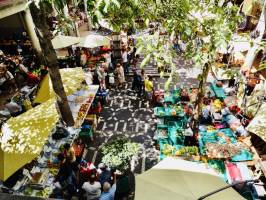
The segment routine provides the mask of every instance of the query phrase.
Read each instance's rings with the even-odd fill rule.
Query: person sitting
[[[109,182],[104,182],[103,187],[103,191],[100,197],[100,200],[114,200],[116,189],[116,174],[114,174],[114,175],[113,179],[114,177],[112,188]]]
[[[82,189],[86,192],[86,199],[89,200],[99,200],[101,193],[101,186],[100,182],[96,181],[96,175],[94,174],[93,173],[90,177],[88,182],[86,182],[82,185]]]

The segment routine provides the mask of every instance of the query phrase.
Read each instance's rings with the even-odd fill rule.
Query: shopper
[[[150,103],[152,100],[154,87],[153,89],[153,81],[151,76],[149,76],[147,80],[146,78],[144,82],[146,97],[148,101],[149,99]]]
[[[111,172],[105,164],[101,163],[100,163],[98,167],[99,169],[98,168],[99,177],[99,181],[101,184],[103,188],[104,183],[107,182],[111,184],[112,182],[111,178],[112,176]]]
[[[116,73],[118,80],[118,88],[121,88],[123,85],[125,81],[125,77],[124,70],[121,64],[119,63],[118,62],[115,72]]]
[[[82,185],[82,189],[86,192],[86,199],[89,200],[99,200],[101,193],[101,186],[100,182],[96,181],[97,178],[95,174],[92,174],[90,177],[88,182],[86,182]]]
[[[103,191],[100,197],[100,200],[114,200],[116,189],[116,174],[114,174],[113,181],[114,182],[112,186],[112,188],[109,182],[104,182],[103,187]]]
[[[145,94],[145,88],[144,83],[147,78],[147,76],[144,69],[141,69],[141,92],[140,90],[142,96],[143,95]]]
[[[141,82],[141,76],[137,73],[136,69],[133,73],[134,73],[133,78],[132,86],[132,90],[133,90],[137,91],[139,98],[141,95],[141,84],[142,80]]]
[[[123,49],[122,52],[122,59],[123,63],[124,73],[127,74],[129,73],[129,69],[128,58],[128,54],[126,49]]]

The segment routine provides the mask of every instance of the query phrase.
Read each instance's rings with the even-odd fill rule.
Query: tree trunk
[[[47,64],[49,68],[49,72],[54,91],[56,95],[58,105],[63,121],[69,126],[73,126],[74,124],[74,120],[69,106],[67,101],[67,97],[64,89],[61,76],[59,70],[56,53],[54,49],[53,48],[51,40],[52,39],[52,35],[47,24],[46,23],[46,11],[44,6],[40,1],[40,8],[39,8],[33,3],[30,4],[30,10],[33,17],[33,20],[37,29],[37,34],[39,38],[42,49],[46,63]]]
[[[199,90],[199,91],[196,102],[195,103],[195,109],[197,109],[197,113],[195,119],[195,121],[193,125],[193,129],[196,134],[198,131],[199,126],[199,121],[202,117],[203,97],[204,98],[206,91],[206,83],[209,72],[210,71],[211,65],[210,63],[206,63],[204,67],[203,68],[202,74],[200,75]]]

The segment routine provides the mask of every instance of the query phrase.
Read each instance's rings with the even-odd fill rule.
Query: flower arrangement
[[[122,172],[128,170],[130,167],[130,162],[133,156],[138,154],[140,149],[140,145],[137,143],[132,142],[126,138],[118,138],[105,145],[102,149],[103,156],[102,161],[105,164],[111,168],[117,169]]]

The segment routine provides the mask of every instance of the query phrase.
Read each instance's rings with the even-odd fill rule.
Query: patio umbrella
[[[64,69],[60,69],[60,73],[61,75],[64,88],[67,95],[69,95],[77,91],[81,84],[85,79],[85,75],[82,69],[83,68],[66,68]],[[35,99],[34,102],[37,103],[42,103],[46,101],[55,96],[54,93],[50,79],[49,75],[46,75],[46,76],[42,81],[40,85],[40,89],[39,89]]]
[[[54,49],[58,49],[65,48],[78,43],[80,42],[80,38],[79,37],[75,37],[67,36],[60,35],[56,36],[53,40],[52,38],[52,42]]]
[[[111,39],[109,37],[100,35],[92,34],[85,37],[82,37],[80,43],[79,42],[78,46],[88,48],[93,48],[101,46],[110,46],[110,41]]]
[[[215,190],[228,185],[212,170],[206,168],[204,164],[200,164],[187,161],[179,160],[174,158],[168,157],[151,169],[140,175],[136,177],[136,194],[135,199],[140,200],[145,200],[149,199],[158,200],[170,199],[187,200],[195,200],[204,195]],[[207,198],[209,200],[217,200],[232,199],[237,200],[244,199],[237,192],[230,188],[215,194]]]
[[[0,174],[0,180],[4,181],[8,178],[19,169],[26,164],[30,162],[39,155],[42,150],[47,138],[51,132],[51,130],[55,127],[59,117],[56,110],[54,100],[50,100],[36,107],[31,109],[17,117],[9,119],[6,124],[4,124],[0,133]]]

